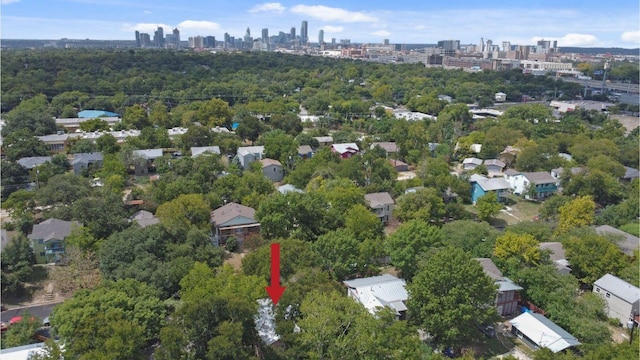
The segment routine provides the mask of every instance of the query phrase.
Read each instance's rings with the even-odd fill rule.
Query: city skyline
[[[307,5],[296,1],[260,2],[243,0],[212,5],[204,0],[190,0],[179,4],[164,0],[129,2],[117,0],[62,0],[57,2],[16,0],[2,0],[1,30],[3,39],[61,39],[132,40],[134,31],[153,34],[160,25],[167,33],[178,27],[182,40],[195,36],[214,36],[221,40],[225,32],[240,38],[248,26],[258,35],[261,29],[268,29],[269,34],[288,33],[293,26],[300,32],[302,21],[308,22],[307,36],[310,42],[315,42],[321,29],[325,39],[349,39],[353,42],[381,43],[385,39],[390,39],[391,43],[434,43],[443,39],[459,39],[461,43],[479,43],[481,37],[492,40],[496,44],[506,41],[516,44],[532,44],[542,38],[558,42],[558,46],[605,47],[635,48],[640,46],[639,7],[637,2],[613,0],[604,7],[594,1],[564,1],[560,3],[544,0],[525,6],[520,4],[515,6],[492,0],[483,1],[480,9],[476,2],[464,1],[442,4],[426,4],[416,1],[402,1],[391,3],[375,0],[364,3],[351,0],[329,0]]]

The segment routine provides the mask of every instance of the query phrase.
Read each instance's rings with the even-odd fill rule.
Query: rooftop
[[[385,206],[385,205],[394,204],[394,201],[388,192],[379,192],[377,193],[373,193],[365,194],[365,200],[371,208],[377,208]]]
[[[215,154],[221,154],[221,152],[219,146],[207,146],[203,147],[191,147],[190,152],[191,150],[191,157],[195,157],[206,154],[206,153]]]
[[[255,219],[255,209],[239,204],[231,202],[211,212],[211,222],[215,224],[223,224],[239,216],[251,219]]]
[[[611,274],[607,274],[602,277],[594,282],[594,286],[597,286],[607,291],[624,300],[629,303],[633,303],[640,300],[640,288],[637,287]]]
[[[70,235],[73,229],[82,225],[76,221],[68,221],[52,218],[51,218],[33,226],[32,233],[28,235],[28,238],[34,240],[41,239],[45,242],[52,240],[63,240]]]
[[[27,157],[17,160],[17,163],[23,167],[24,168],[29,170],[41,165],[52,160],[53,159],[49,156],[39,156],[35,157]]]
[[[633,256],[634,250],[638,249],[640,242],[640,238],[613,227],[609,225],[604,225],[594,228],[599,235],[612,237],[616,241],[616,245],[627,255]]]
[[[576,346],[581,344],[577,339],[559,326],[540,314],[525,312],[510,321],[512,326],[516,328],[537,345],[541,347],[546,347],[554,353],[556,353],[572,346]]]

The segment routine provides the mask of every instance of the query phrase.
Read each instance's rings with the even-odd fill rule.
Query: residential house
[[[478,154],[480,153],[482,148],[482,144],[474,143],[475,144],[471,144],[469,150],[473,153]]]
[[[311,158],[313,155],[313,151],[310,145],[300,145],[298,148],[298,154],[301,158],[306,159]]]
[[[38,224],[34,225],[31,233],[27,236],[32,242],[32,248],[35,254],[36,262],[40,264],[45,263],[49,263],[59,261],[63,256],[65,252],[65,240],[71,233],[73,229],[82,226],[78,221],[68,221],[51,218]]]
[[[498,290],[494,304],[497,310],[498,315],[503,316],[507,316],[515,314],[518,312],[518,300],[519,298],[518,291],[524,289],[508,278],[503,276],[501,272],[490,258],[476,258],[482,267],[485,274],[495,281],[496,285],[498,286]]]
[[[507,94],[506,94],[502,92],[497,92],[499,93],[495,93],[494,100],[495,98],[495,102],[505,102],[506,100]]]
[[[555,168],[550,171],[550,175],[554,178],[556,179],[556,184],[559,188],[564,175],[566,170],[570,171],[571,176],[576,175],[582,173],[585,169],[581,167],[573,167],[569,169],[566,169],[562,167],[558,168]]]
[[[320,147],[321,146],[328,146],[332,144],[333,144],[333,137],[331,136],[320,136],[318,137],[314,137],[314,139],[318,141]]]
[[[53,159],[49,156],[38,156],[34,157],[27,157],[21,158],[17,160],[17,163],[27,170],[30,170],[51,161]]]
[[[640,243],[640,238],[608,225],[602,225],[595,228],[596,232],[600,235],[611,239],[620,249],[625,254],[630,256],[634,256],[634,250],[638,250]]]
[[[557,191],[557,180],[547,172],[520,172],[510,169],[505,172],[505,179],[509,184],[513,193],[517,195],[524,195],[525,198],[532,200],[543,199],[552,195]]]
[[[344,158],[349,158],[358,153],[359,151],[357,144],[353,143],[343,143],[339,144],[333,144],[332,147],[332,152],[337,153],[339,154],[341,158],[346,159]]]
[[[406,281],[389,274],[384,275],[343,281],[343,283],[347,288],[347,295],[362,304],[371,314],[375,314],[378,310],[387,307],[396,313],[396,319],[402,320],[406,319],[408,294],[406,290]]]
[[[190,151],[191,153],[191,157],[194,158],[203,155],[213,154],[217,154],[220,155],[221,151],[219,146],[207,146],[203,147],[191,147]]]
[[[233,236],[241,244],[246,239],[252,236],[257,236],[260,232],[260,223],[255,218],[255,209],[232,202],[225,205],[211,212],[211,225],[214,245],[218,246],[226,244],[227,240]]]
[[[137,212],[132,216],[131,215],[130,221],[134,222],[143,228],[160,223],[160,219],[156,217],[153,213],[145,210],[141,210]]]
[[[582,345],[577,339],[559,326],[540,314],[528,312],[525,312],[510,321],[512,334],[523,340],[523,342],[535,350],[542,348],[548,348],[552,353],[557,353],[572,347]]]
[[[387,157],[398,152],[398,147],[396,143],[394,142],[373,142],[370,147],[370,149],[374,149],[376,146],[380,146],[386,153]]]
[[[154,160],[163,156],[162,149],[145,149],[143,150],[133,150],[133,159],[134,171],[136,176],[140,176],[147,175],[150,169],[153,170],[153,166]]]
[[[605,310],[609,318],[614,318],[619,320],[622,325],[626,324],[628,320],[632,319],[639,314],[640,294],[640,288],[637,287],[611,274],[607,274],[594,282],[593,291],[604,299],[605,303]]]
[[[64,152],[71,140],[75,139],[79,139],[83,137],[83,133],[74,133],[70,134],[64,133],[59,132],[58,134],[54,134],[39,136],[35,136],[44,143],[51,153],[55,153]]]
[[[284,176],[284,171],[281,163],[277,160],[265,158],[265,159],[260,160],[263,174],[273,182],[279,182],[283,180]]]
[[[487,169],[489,174],[501,174],[506,165],[503,161],[496,159],[488,159],[483,161],[483,163]]]
[[[489,193],[495,193],[498,201],[501,201],[508,195],[510,187],[508,182],[502,178],[488,178],[484,176],[476,174],[474,174],[469,178],[472,188],[472,203],[475,204],[479,198]]]
[[[396,171],[400,172],[404,172],[409,171],[409,165],[406,163],[400,160],[392,159],[388,159],[389,162],[393,167]]]
[[[79,175],[86,171],[94,170],[102,166],[103,162],[103,154],[99,152],[94,152],[92,153],[80,153],[74,154],[74,158],[71,162],[74,174]]]
[[[463,161],[463,170],[472,170],[483,163],[483,160],[473,157],[469,158],[465,158]]]
[[[549,256],[551,261],[553,261],[554,265],[558,271],[562,274],[568,274],[572,271],[569,262],[566,258],[562,243],[558,242],[543,242],[539,244],[540,250],[549,252]]]
[[[237,158],[239,162],[243,169],[248,169],[251,163],[258,160],[262,159],[264,152],[264,146],[250,146],[246,147],[238,147],[237,152]]]
[[[365,200],[368,204],[370,208],[374,211],[379,219],[385,224],[391,219],[395,202],[394,201],[388,192],[379,192],[377,193],[373,193],[365,194]]]

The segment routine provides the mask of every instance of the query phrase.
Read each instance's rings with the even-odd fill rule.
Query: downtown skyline
[[[492,0],[483,1],[480,8],[477,2],[465,1],[441,4],[424,4],[418,1],[387,2],[376,0],[366,2],[347,0],[341,1],[329,0],[309,5],[296,1],[260,2],[241,0],[230,3],[216,3],[200,0],[187,0],[177,5],[173,1],[162,0],[129,2],[117,0],[68,0],[52,1],[2,0],[1,39],[61,39],[132,40],[135,31],[152,34],[159,25],[166,32],[178,27],[183,39],[193,36],[214,36],[220,40],[225,33],[238,37],[245,33],[247,27],[252,28],[252,34],[259,36],[261,29],[269,29],[269,33],[288,32],[292,26],[299,32],[302,21],[308,21],[308,34],[310,42],[317,42],[319,30],[323,30],[325,41],[335,38],[361,42],[381,43],[386,38],[392,43],[433,43],[443,39],[459,39],[461,43],[478,43],[481,37],[498,42],[509,41],[513,44],[531,44],[541,39],[558,41],[558,46],[607,47],[636,48],[640,46],[639,7],[637,2],[613,0],[602,6],[596,1],[565,1],[561,3],[543,0],[527,5],[511,5]]]

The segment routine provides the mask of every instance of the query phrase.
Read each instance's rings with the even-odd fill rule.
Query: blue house
[[[469,180],[472,186],[472,203],[476,203],[478,199],[488,193],[495,193],[498,200],[499,201],[506,196],[510,188],[509,183],[503,178],[487,178],[481,175],[473,174]]]

